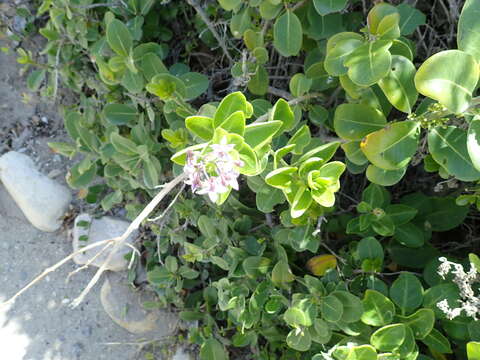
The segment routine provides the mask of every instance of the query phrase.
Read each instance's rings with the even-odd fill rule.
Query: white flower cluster
[[[437,307],[444,312],[447,318],[451,320],[465,312],[466,316],[471,317],[475,320],[477,320],[477,316],[480,315],[480,298],[476,296],[473,287],[472,289],[473,284],[480,281],[480,276],[474,264],[470,263],[470,270],[466,272],[461,264],[448,261],[444,256],[438,259],[441,263],[438,269],[438,273],[444,280],[450,272],[454,275],[453,282],[458,286],[461,299],[457,308],[451,308],[446,298],[445,299],[437,303]]]
[[[193,192],[201,195],[207,194],[212,202],[216,202],[220,195],[228,191],[232,188],[238,191],[238,183],[239,169],[245,165],[241,160],[237,160],[232,156],[234,152],[234,145],[225,143],[227,142],[223,140],[221,144],[212,144],[209,146],[210,152],[205,153],[198,151],[188,151],[186,155],[186,164],[184,167],[184,172],[187,176],[185,183],[191,186]]]

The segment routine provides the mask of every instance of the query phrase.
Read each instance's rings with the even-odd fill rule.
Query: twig
[[[324,95],[320,93],[310,93],[293,99],[287,102],[291,106],[292,106],[296,105],[304,101],[306,101],[317,98],[321,98],[325,96]],[[253,123],[258,123],[263,122],[267,120],[270,114],[270,111],[256,119]]]
[[[75,308],[80,304],[89,292],[98,281],[110,262],[113,256],[129,237],[133,231],[139,228],[141,224],[155,208],[166,195],[185,179],[185,174],[182,173],[163,187],[163,188],[151,201],[134,220],[123,234],[119,237],[112,239],[115,243],[109,255],[103,264],[102,264],[81,294],[71,303],[71,307]]]
[[[113,245],[113,242],[108,242],[96,255],[91,258],[82,266],[69,273],[67,277],[66,282],[68,282],[73,275],[87,268],[98,258],[106,251],[109,246]]]
[[[284,90],[269,86],[268,88],[268,92],[273,95],[289,100],[293,100],[293,99],[292,95],[288,92]]]
[[[231,65],[234,61],[227,49],[224,39],[220,37],[220,36],[204,11],[198,2],[198,0],[187,0],[188,4],[192,6],[196,11],[206,25],[217,41],[219,45],[228,59]]]

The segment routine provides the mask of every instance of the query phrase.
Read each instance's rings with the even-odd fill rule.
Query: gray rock
[[[30,222],[37,228],[42,231],[51,232],[58,230],[62,224],[62,218],[67,210],[71,200],[71,193],[67,188],[59,184],[38,171],[35,166],[33,161],[26,155],[17,152],[11,151],[0,157],[0,179],[11,196]]]
[[[121,236],[127,229],[130,223],[123,220],[107,216],[97,219],[93,219],[87,214],[81,214],[76,217],[72,234],[72,238],[74,251],[78,250],[85,246],[101,241]],[[129,246],[125,245],[117,251],[112,257],[106,269],[113,271],[121,271],[128,269],[128,262],[125,258],[125,255],[133,251]],[[84,265],[104,249],[104,245],[101,245],[96,248],[91,249],[82,253],[75,255],[73,259],[78,265]],[[99,267],[105,262],[110,253],[112,246],[110,246],[92,261],[91,265]],[[138,232],[134,230],[126,242],[132,245],[138,233]],[[85,224],[87,226],[80,226]]]
[[[191,360],[192,358],[189,354],[183,347],[180,347],[176,349],[176,351],[171,360]]]
[[[143,291],[135,291],[131,286],[127,284],[126,278],[116,273],[109,272],[106,276],[105,281],[101,289],[100,299],[104,309],[114,322],[128,331],[135,334],[148,334],[157,339],[173,335],[178,325],[178,318],[173,314],[158,309],[146,310],[142,304],[147,301],[156,301],[155,293]]]

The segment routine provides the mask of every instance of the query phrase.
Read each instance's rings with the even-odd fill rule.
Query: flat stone
[[[121,236],[127,229],[130,223],[121,219],[107,216],[97,219],[93,219],[87,214],[83,213],[76,217],[72,234],[73,249],[76,251],[88,245],[101,241]],[[99,267],[106,261],[113,246],[108,247],[105,251],[101,252],[105,245],[101,245],[96,248],[91,249],[82,253],[75,255],[73,259],[78,265],[84,265],[99,253],[103,252],[91,262],[91,265]],[[122,271],[127,269],[129,263],[124,256],[132,251],[131,247],[125,245],[116,251],[106,268],[107,270],[116,271]],[[127,240],[126,242],[132,245],[139,231],[134,231]]]
[[[173,335],[178,325],[178,318],[173,314],[159,309],[147,310],[143,307],[143,303],[149,301],[156,301],[156,296],[153,292],[141,291],[135,291],[132,286],[128,285],[126,278],[117,273],[108,272],[101,290],[100,297],[104,309],[114,322],[128,331],[135,334],[148,334],[157,339]]]
[[[59,184],[37,170],[34,163],[27,155],[12,151],[0,156],[0,179],[10,195],[22,211],[31,224],[40,230],[48,232],[53,232],[59,229],[62,224],[62,219],[66,212],[71,201],[71,194],[68,188]]]

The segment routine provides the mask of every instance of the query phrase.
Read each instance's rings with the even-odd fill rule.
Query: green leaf
[[[290,187],[291,183],[294,179],[294,174],[296,174],[298,169],[295,167],[282,167],[271,172],[266,176],[265,181],[270,186],[281,189],[286,189]]]
[[[148,81],[151,81],[156,75],[164,73],[168,73],[168,69],[167,69],[162,61],[159,56],[153,53],[148,53],[143,56],[141,63],[141,69],[144,75]]]
[[[290,80],[289,85],[289,89],[292,95],[296,97],[298,97],[302,96],[308,92],[312,86],[313,80],[308,78],[303,74],[301,73],[296,73]]]
[[[392,41],[380,40],[369,42],[356,48],[345,60],[344,64],[348,69],[348,77],[356,84],[362,86],[370,86],[376,83],[390,72],[391,66],[391,56],[388,50],[392,44]]]
[[[357,251],[359,260],[361,261],[369,259],[371,260],[378,259],[383,263],[384,257],[384,251],[382,245],[373,237],[366,237],[359,242],[357,246]]]
[[[344,9],[346,5],[348,0],[313,0],[313,3],[317,12],[321,15],[323,16],[334,12],[339,12]]]
[[[303,38],[301,22],[295,14],[288,9],[284,14],[277,19],[274,25],[274,40],[273,42],[274,46],[281,55],[286,57],[291,56],[297,56],[301,49]]]
[[[293,144],[296,146],[295,147],[292,151],[293,154],[301,155],[303,153],[303,149],[310,143],[311,139],[310,129],[307,125],[303,125],[305,126],[300,127],[297,131],[290,139],[287,144],[288,145]]]
[[[467,132],[455,126],[451,126],[443,127],[439,126],[432,129],[428,136],[428,144],[430,153],[435,161],[441,165],[448,173],[463,181],[474,181],[480,179],[480,171],[474,167],[470,158],[467,145]]]
[[[252,23],[250,13],[250,7],[245,7],[245,8],[233,16],[230,21],[230,30],[234,37],[239,39],[242,38],[245,32],[252,27]]]
[[[380,186],[375,184],[371,184],[362,192],[362,200],[369,204],[373,208],[383,208],[390,203],[391,198],[390,194],[387,190]]]
[[[143,76],[139,73],[140,72],[135,73],[127,69],[122,79],[122,85],[130,92],[134,94],[140,93],[143,89],[145,84]]]
[[[284,320],[289,326],[293,327],[306,326],[310,326],[311,322],[308,316],[305,312],[300,309],[296,307],[292,307],[288,309],[287,310],[283,316]]]
[[[123,104],[107,104],[104,108],[103,112],[106,118],[111,124],[116,125],[125,125],[134,121],[135,121],[138,115],[137,109],[132,106],[127,105]]]
[[[439,353],[444,354],[448,354],[452,353],[452,351],[449,340],[442,334],[437,330],[434,327],[424,339],[420,340],[431,349]]]
[[[77,150],[75,145],[67,143],[59,142],[48,142],[47,144],[52,150],[54,152],[70,158],[71,158],[75,155]]]
[[[302,352],[310,350],[312,340],[309,332],[305,330],[293,329],[288,333],[286,340],[287,345],[293,349],[297,350]]]
[[[425,217],[433,231],[447,231],[453,229],[463,223],[468,213],[469,207],[456,205],[454,197],[445,197],[441,198],[430,198],[432,208]]]
[[[275,121],[281,121],[283,125],[278,131],[277,133],[279,136],[282,132],[291,130],[295,124],[295,117],[293,112],[288,102],[283,99],[279,99],[272,108],[270,120]]]
[[[342,75],[347,74],[348,68],[344,64],[346,58],[356,49],[363,44],[363,39],[355,37],[348,37],[344,36],[342,40],[334,43],[329,50],[327,44],[327,54],[325,58],[324,67],[328,74],[334,76],[338,76]],[[350,33],[340,33],[336,35],[337,39],[341,34],[350,34],[359,35],[354,33]],[[330,39],[328,44],[332,44],[331,39],[336,37],[335,36]]]
[[[248,257],[243,261],[242,266],[246,274],[251,278],[256,279],[256,278],[266,274],[269,268],[271,261],[269,258],[257,256]]]
[[[309,190],[303,186],[296,191],[295,195],[291,204],[291,211],[290,213],[292,218],[297,218],[303,215],[308,209],[312,203],[313,200]]]
[[[476,170],[480,171],[480,118],[474,118],[470,123],[467,136],[467,149],[472,163]]]
[[[430,57],[420,66],[415,77],[415,84],[418,92],[441,103],[449,110],[454,113],[461,113],[467,110],[470,105],[472,97],[472,93],[476,86],[479,76],[479,72],[478,65],[473,56],[465,52],[458,50],[449,50],[440,52]]]
[[[381,2],[378,3],[369,11],[367,19],[368,27],[371,33],[375,35],[378,35],[380,31],[379,31],[381,24],[384,19],[390,15],[394,14],[398,14],[398,10],[393,6],[387,3]]]
[[[360,141],[351,141],[341,144],[342,149],[343,149],[348,160],[357,165],[362,165],[367,164],[368,160],[363,153],[360,148]]]
[[[406,335],[406,326],[403,324],[391,324],[383,327],[379,329],[372,334],[370,338],[370,343],[377,349],[381,351],[387,352],[391,352],[398,349],[405,339]]]
[[[154,164],[151,160],[147,161],[143,161],[143,176],[144,182],[147,188],[152,189],[156,187],[159,183],[159,175],[157,170]]]
[[[27,85],[30,91],[37,91],[40,87],[45,78],[46,72],[46,70],[35,70],[31,72],[27,78]]]
[[[190,116],[185,119],[185,124],[186,128],[196,136],[206,141],[208,141],[212,139],[214,131],[213,126],[213,119],[209,117],[203,116],[199,116]]]
[[[147,91],[157,96],[162,100],[169,100],[176,95],[182,98],[186,96],[186,88],[182,80],[179,78],[170,74],[165,73],[161,73],[154,76],[146,87]]]
[[[452,283],[445,283],[437,285],[430,288],[425,291],[424,296],[423,306],[430,309],[434,311],[437,318],[445,319],[445,314],[438,308],[437,303],[441,301],[446,300],[452,307],[458,305],[459,296],[459,292],[457,286]]]
[[[289,266],[287,262],[283,260],[280,260],[274,267],[272,271],[272,282],[275,284],[282,286],[295,280],[295,277],[291,271]]]
[[[393,106],[399,110],[406,113],[411,113],[412,109],[416,102],[418,95],[415,86],[414,79],[416,71],[415,67],[411,61],[402,56],[394,55],[392,56],[391,71],[388,75],[381,79],[378,83],[383,92]]]
[[[207,76],[196,72],[190,72],[183,74],[179,77],[185,85],[186,90],[186,94],[185,99],[190,100],[197,98],[207,90],[209,86],[209,80]]]
[[[395,280],[390,289],[390,297],[393,302],[402,310],[402,316],[415,310],[422,304],[423,300],[423,288],[420,282],[415,275],[408,273],[403,273]]]
[[[200,360],[228,360],[229,358],[227,353],[223,345],[217,340],[213,338],[208,338],[202,345],[200,349]]]
[[[245,130],[246,125],[245,127],[246,122],[245,117],[245,113],[242,111],[236,111],[223,121],[219,126],[220,127],[228,132],[233,134],[237,134],[243,137]]]
[[[244,95],[240,92],[235,92],[228,95],[222,100],[217,109],[214,116],[214,128],[216,128],[228,118],[232,114],[237,111],[243,111],[247,117],[248,110],[247,109],[247,101]]]
[[[383,186],[391,186],[396,184],[402,179],[406,172],[407,168],[403,168],[396,170],[388,170],[382,169],[374,165],[370,164],[367,168],[366,172],[366,176],[369,181],[376,184]]]
[[[420,11],[411,6],[406,3],[403,3],[399,5],[398,4],[397,9],[400,15],[400,22],[399,24],[401,35],[410,35],[414,32],[417,27],[426,24],[426,16]]]
[[[414,248],[423,247],[425,240],[425,236],[423,231],[416,225],[412,223],[408,223],[398,226],[396,226],[395,230],[394,239],[403,245],[409,247]]]
[[[435,323],[435,315],[432,309],[419,309],[413,314],[409,316],[397,316],[400,321],[405,324],[409,326],[412,330],[415,338],[420,339],[424,339],[430,332],[433,328]]]
[[[344,311],[342,302],[335,296],[332,294],[323,298],[320,307],[321,314],[323,319],[330,322],[335,322],[339,321],[342,317]]]
[[[467,343],[467,354],[468,360],[480,360],[480,342],[477,342],[471,341]]]
[[[336,297],[341,302],[343,307],[343,311],[341,321],[347,323],[352,323],[356,322],[360,320],[363,313],[363,306],[362,302],[359,298],[352,294],[346,291],[336,290],[329,295]]]
[[[132,141],[122,136],[117,133],[113,132],[110,136],[110,140],[114,148],[119,152],[126,155],[137,155],[137,145]]]
[[[283,125],[281,121],[269,121],[271,122],[260,123],[247,125],[245,128],[244,138],[245,142],[249,145],[254,149],[258,149],[261,148],[270,142],[273,137]]]
[[[364,312],[361,318],[362,322],[368,325],[375,326],[383,326],[388,324],[392,322],[395,315],[395,307],[393,303],[385,296],[379,292],[374,290],[366,290],[365,295],[363,300]]]
[[[344,139],[353,140],[361,140],[367,135],[373,132],[384,128],[386,124],[386,119],[382,112],[369,106],[361,104],[341,104],[336,109],[334,117],[334,128],[337,135]]]
[[[460,15],[458,24],[457,41],[458,49],[470,54],[478,61],[480,61],[480,25],[478,21],[478,14],[480,10],[480,5],[478,1],[472,0],[466,0]]]
[[[107,41],[112,50],[116,52],[119,55],[125,57],[129,56],[132,48],[132,43],[133,43],[131,34],[126,25],[116,19],[114,19],[108,24],[106,34]]]
[[[255,95],[263,95],[267,93],[268,89],[269,81],[268,73],[263,65],[258,65],[256,68],[255,74],[253,75],[247,85],[250,92]]]
[[[236,8],[242,3],[242,0],[218,0],[219,3],[222,8],[228,11],[234,10]]]
[[[406,167],[417,150],[420,132],[420,127],[417,122],[409,121],[403,121],[390,124],[383,129],[367,135],[360,145],[361,148],[365,155],[372,164],[384,170],[397,170]]]
[[[392,204],[387,206],[385,210],[387,214],[391,217],[396,226],[402,225],[407,223],[411,221],[418,214],[418,210],[410,206],[402,204]]]

